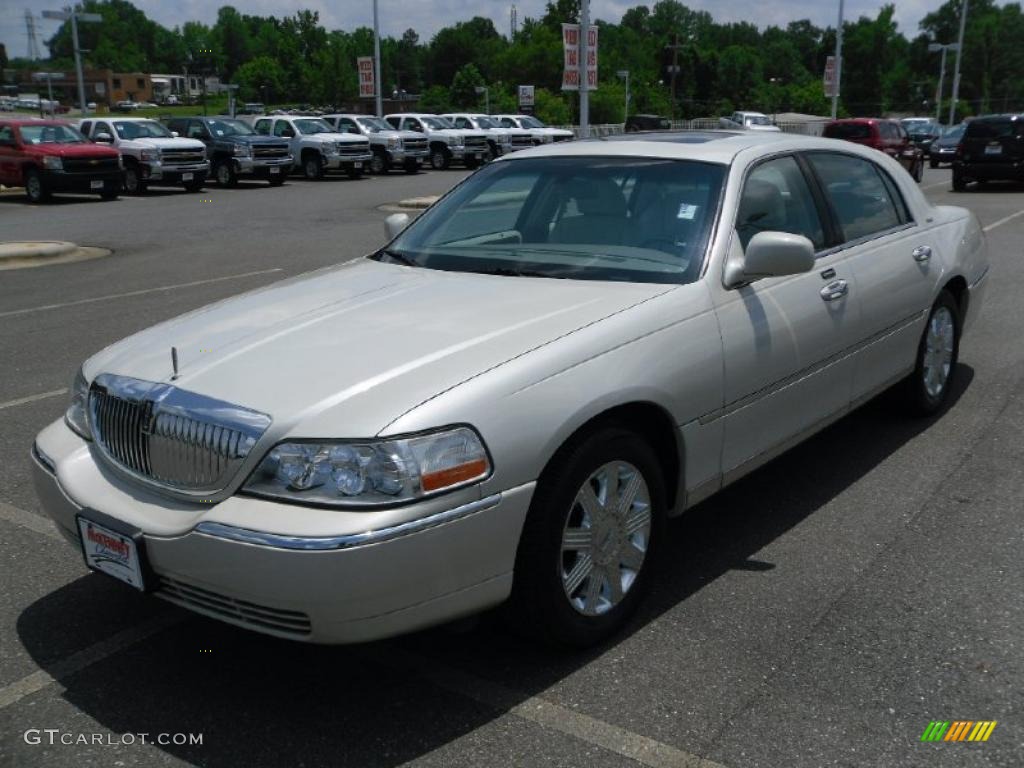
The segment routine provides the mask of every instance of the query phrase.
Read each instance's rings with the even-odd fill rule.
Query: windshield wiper
[[[518,277],[534,277],[560,279],[564,279],[562,276],[545,272],[528,270],[519,270],[508,268],[494,268],[492,269],[470,270],[459,270],[479,274]]]
[[[385,256],[391,261],[405,266],[414,267],[419,267],[420,265],[415,261],[401,253],[393,250],[384,249],[378,252],[377,257]]]

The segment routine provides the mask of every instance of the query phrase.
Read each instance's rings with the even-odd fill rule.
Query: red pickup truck
[[[104,199],[117,199],[123,182],[123,170],[119,152],[113,148],[92,143],[76,129],[64,122],[53,120],[0,120],[0,183],[9,186],[23,186],[31,203],[45,202],[53,192],[77,192],[98,194]]]

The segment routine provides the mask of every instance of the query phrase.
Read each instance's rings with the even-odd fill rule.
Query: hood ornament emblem
[[[172,381],[177,379],[179,376],[179,370],[178,355],[176,347],[172,346],[171,350],[171,354],[173,374],[171,378]]]

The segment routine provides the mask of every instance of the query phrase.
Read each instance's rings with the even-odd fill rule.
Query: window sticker
[[[699,206],[686,203],[681,203],[677,216],[678,219],[689,220],[693,220],[699,210]]]

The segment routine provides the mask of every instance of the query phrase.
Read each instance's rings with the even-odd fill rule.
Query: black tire
[[[437,148],[431,150],[430,161],[431,167],[435,170],[445,170],[449,168],[451,164],[451,153],[446,149]]]
[[[213,175],[218,185],[222,187],[235,187],[238,183],[238,177],[231,160],[220,160],[214,166],[213,171]]]
[[[919,183],[923,180],[924,164],[923,158],[916,163],[915,168],[913,175],[915,182]]]
[[[390,169],[390,163],[383,152],[374,152],[370,164],[370,172],[374,174],[381,175],[386,174]]]
[[[303,174],[307,180],[321,180],[324,176],[324,170],[320,155],[313,153],[309,153],[303,160],[302,164]]]
[[[130,195],[141,195],[145,193],[147,189],[147,183],[141,179],[139,172],[138,167],[135,163],[127,163],[124,170],[124,178],[123,183],[124,191]]]
[[[280,187],[285,183],[286,179],[285,175],[283,173],[275,176],[271,176],[268,180],[271,187]]]
[[[407,160],[404,165],[404,170],[406,174],[417,174],[420,170],[420,165],[417,161],[413,160]]]
[[[964,192],[967,188],[967,182],[963,175],[954,170],[952,178],[952,190],[958,192]]]
[[[956,378],[962,320],[959,307],[954,296],[950,292],[943,290],[930,311],[929,317],[918,346],[914,371],[904,382],[905,397],[911,412],[920,416],[932,416],[942,410],[946,403]],[[927,372],[930,362],[934,363],[937,358],[930,358],[929,340],[934,340],[933,323],[937,323],[941,328],[943,315],[951,321],[951,355],[947,372],[942,379],[940,389],[934,386],[936,379],[930,386]]]
[[[363,169],[351,167],[346,169],[346,173],[349,179],[358,180],[362,178],[363,174]]]
[[[513,628],[558,646],[584,647],[599,643],[620,629],[638,607],[648,589],[652,567],[665,532],[665,490],[661,469],[655,453],[645,440],[635,433],[621,426],[609,424],[598,428],[562,448],[551,462],[538,483],[518,546],[512,594],[506,610]],[[570,595],[580,595],[576,600],[588,600],[582,595],[591,584],[589,577],[568,593],[563,581],[579,564],[584,555],[563,548],[563,533],[568,523],[583,513],[576,497],[599,469],[612,462],[625,462],[638,470],[646,484],[650,501],[650,526],[646,540],[646,550],[631,583],[625,587],[620,601],[599,614],[585,615],[581,606],[574,607]],[[618,528],[593,525],[598,531],[596,545],[590,563],[600,563],[602,559],[620,564],[622,545],[615,549]],[[599,581],[602,599],[611,583],[605,575],[606,582]],[[610,541],[614,547],[610,555],[606,547]]]
[[[939,161],[935,159],[931,159],[929,162],[929,165],[931,169],[938,169],[939,167]]]
[[[190,193],[195,193],[201,191],[205,185],[205,178],[203,178],[184,183],[184,189]]]
[[[36,168],[28,168],[25,173],[25,183],[26,195],[30,203],[35,204],[43,203],[49,200],[51,196],[43,177]]]
[[[105,188],[100,194],[101,199],[105,201],[114,200],[118,199],[119,195],[119,190],[115,187],[113,188]]]

